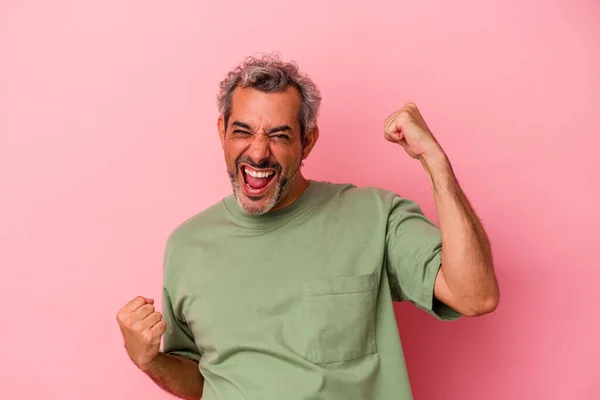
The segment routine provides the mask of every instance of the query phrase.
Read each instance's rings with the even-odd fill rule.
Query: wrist
[[[149,361],[136,363],[137,367],[142,371],[145,373],[148,373],[155,369],[155,367],[157,360],[160,356],[160,352],[159,354]]]
[[[437,146],[428,151],[424,152],[419,158],[419,160],[428,173],[432,172],[435,170],[447,170],[451,169],[449,160],[447,156],[441,147]]]
[[[433,191],[438,193],[446,191],[453,183],[455,179],[451,164],[447,156],[440,147],[439,149],[424,154],[419,159],[426,173]]]

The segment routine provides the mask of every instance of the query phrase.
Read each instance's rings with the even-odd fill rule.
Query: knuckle
[[[144,332],[144,330],[141,324],[135,324],[131,329],[135,335],[140,336],[143,338]]]
[[[154,341],[154,337],[150,331],[146,330],[147,331],[142,332],[142,338],[145,343],[151,343]]]
[[[135,306],[140,305],[144,303],[144,301],[143,297],[139,296],[134,297],[129,303],[130,306]]]
[[[129,327],[134,327],[137,321],[136,317],[132,314],[131,314],[125,318],[125,325]]]
[[[122,328],[128,328],[130,325],[129,321],[126,318],[122,318],[118,320],[118,325]]]

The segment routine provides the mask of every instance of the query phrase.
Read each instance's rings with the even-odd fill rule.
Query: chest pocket
[[[378,273],[366,275],[309,280],[303,282],[303,300],[305,308],[307,321],[306,331],[309,336],[307,354],[307,358],[311,361],[318,364],[341,362],[363,357],[377,352],[375,333],[376,304],[378,284]]]

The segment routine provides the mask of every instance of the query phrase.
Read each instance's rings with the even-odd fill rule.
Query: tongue
[[[265,187],[269,182],[272,178],[272,176],[264,178],[257,178],[252,176],[248,174],[246,174],[246,181],[248,185],[254,189],[259,189]]]

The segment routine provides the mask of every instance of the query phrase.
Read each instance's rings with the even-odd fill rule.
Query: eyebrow
[[[247,124],[239,121],[234,121],[231,125],[233,126],[237,126],[247,130],[252,131],[252,128]]]
[[[280,125],[270,129],[267,133],[270,134],[286,131],[292,132],[292,128],[288,125]],[[250,125],[243,122],[238,121],[234,121],[231,126],[236,126],[250,131],[254,131],[253,130]]]

